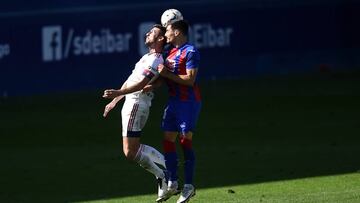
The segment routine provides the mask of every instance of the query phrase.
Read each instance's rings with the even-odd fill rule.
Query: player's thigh
[[[131,159],[129,160],[134,160],[138,151],[140,147],[140,138],[138,137],[123,137],[123,152],[126,158]]]
[[[173,101],[168,101],[168,102],[164,110],[161,125],[161,129],[165,132],[177,132],[178,130],[176,118],[176,106]]]
[[[145,126],[149,116],[150,110],[150,106],[149,106],[145,104],[144,105],[140,105],[139,108],[137,118],[138,116],[138,122],[139,122],[138,124],[140,129],[143,129]]]
[[[201,103],[197,102],[183,102],[178,105],[178,107],[176,113],[176,118],[177,122],[178,130],[182,136],[185,136],[189,138],[189,139],[192,138],[192,133],[195,129],[196,125],[199,115],[201,107]]]
[[[122,126],[122,133],[123,137],[125,137],[127,136],[128,126],[131,116],[131,115],[134,110],[136,106],[135,105],[137,104],[129,102],[126,100],[123,105],[121,112]]]
[[[144,126],[147,120],[149,113],[149,107],[138,103],[125,102],[125,103],[122,110],[122,133],[124,137],[139,137]]]

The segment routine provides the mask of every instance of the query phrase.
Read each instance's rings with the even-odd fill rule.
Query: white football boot
[[[177,199],[177,203],[185,203],[189,201],[191,197],[195,196],[195,189],[193,185],[189,184],[185,184],[180,196],[178,200]]]
[[[179,190],[177,181],[169,181],[169,184],[164,187],[165,186],[160,187],[162,183],[163,185],[164,183],[161,179],[159,180],[158,178],[159,184],[158,197],[156,201],[157,202],[162,202],[167,200],[174,195],[180,194],[181,190]]]
[[[168,192],[172,195],[178,195],[181,191],[179,188],[178,183],[177,181],[169,181],[168,184]]]
[[[165,178],[159,178],[157,179],[158,181],[158,199],[157,197],[156,202],[161,202],[165,201],[170,198],[171,195],[169,195],[168,190],[167,182]]]

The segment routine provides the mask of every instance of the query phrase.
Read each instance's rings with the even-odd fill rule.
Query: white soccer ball
[[[161,17],[161,22],[162,26],[166,27],[168,25],[180,20],[183,20],[183,17],[180,11],[176,9],[169,9],[164,11]]]

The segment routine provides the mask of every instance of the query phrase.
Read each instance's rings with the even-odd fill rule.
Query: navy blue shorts
[[[190,131],[194,131],[196,123],[197,122],[201,107],[201,102],[189,101],[182,101],[174,100],[170,99],[167,104],[164,111],[161,127],[163,131],[178,132],[182,134],[184,134]]]

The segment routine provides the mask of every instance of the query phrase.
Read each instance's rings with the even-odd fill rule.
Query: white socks
[[[145,169],[159,178],[164,178],[165,176],[165,175],[162,169],[158,166],[155,163],[149,155],[149,154],[143,152],[142,148],[144,148],[144,145],[140,145],[140,147],[134,159],[137,163]],[[151,148],[155,150],[156,151],[155,149],[149,146],[147,146],[147,148]]]
[[[168,188],[171,188],[173,190],[177,190],[178,188],[178,182],[177,181],[173,181],[169,180],[168,183]]]
[[[165,159],[162,153],[159,152],[159,151],[152,147],[147,145],[141,144],[140,147],[141,151],[149,156],[152,161],[158,164],[159,164],[165,168],[166,168],[165,161]]]

